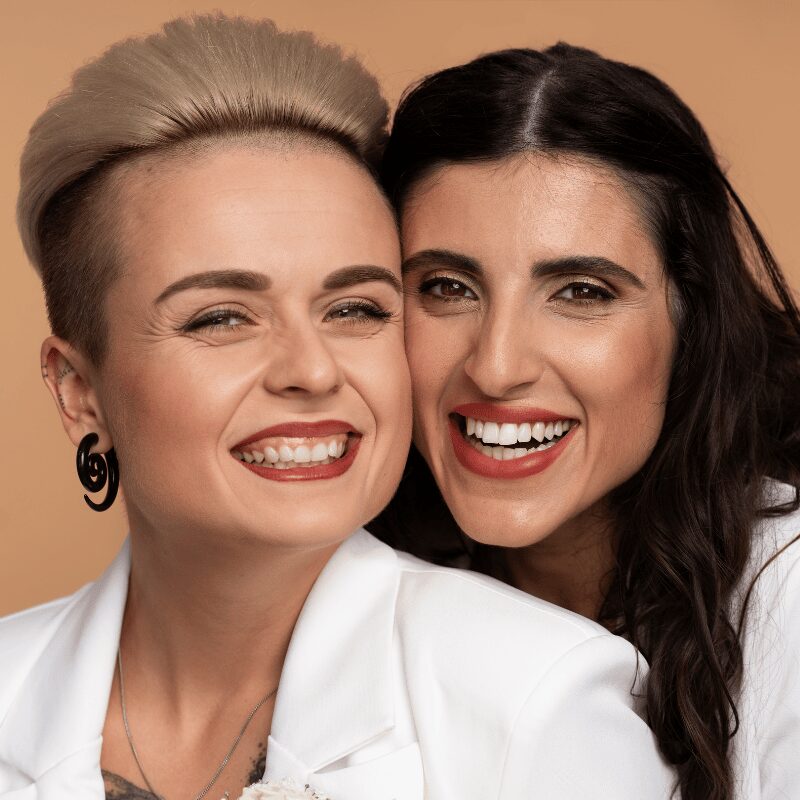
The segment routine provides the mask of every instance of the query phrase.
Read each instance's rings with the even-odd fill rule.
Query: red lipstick
[[[318,438],[347,433],[347,450],[341,457],[330,463],[304,466],[284,469],[236,460],[244,467],[260,477],[275,481],[304,481],[329,479],[337,477],[345,473],[353,463],[359,450],[361,435],[351,424],[340,420],[324,420],[313,422],[293,422],[281,424],[264,429],[243,440],[233,447],[233,451],[242,451],[252,442],[270,438],[303,439]]]
[[[449,431],[455,455],[460,464],[470,471],[482,477],[497,479],[517,479],[529,477],[543,471],[553,464],[572,440],[574,431],[578,426],[573,427],[555,444],[545,450],[533,453],[506,461],[500,461],[479,452],[466,441],[457,420],[449,416]],[[538,409],[506,409],[476,404],[458,406],[456,413],[490,422],[519,424],[532,421],[551,422],[570,418],[566,416],[556,416]],[[469,409],[469,413],[464,413],[461,409]]]
[[[545,423],[571,419],[570,415],[560,415],[543,409],[535,408],[505,407],[484,403],[466,403],[453,408],[452,412],[463,416],[490,422],[521,424],[527,422],[541,421]]]
[[[231,449],[240,450],[252,442],[271,437],[302,438],[324,437],[339,434],[357,434],[358,432],[353,426],[346,422],[338,420],[324,420],[313,422],[294,422],[281,424],[267,428],[254,434],[238,443]]]
[[[273,467],[268,467],[243,461],[237,462],[260,477],[275,481],[304,481],[329,479],[337,477],[345,473],[350,467],[354,461],[360,445],[361,437],[357,436],[349,439],[347,452],[340,458],[329,464],[323,464],[316,466],[298,467],[287,469],[281,469]]]

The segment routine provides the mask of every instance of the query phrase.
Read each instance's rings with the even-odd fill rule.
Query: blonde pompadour
[[[104,350],[103,296],[114,277],[117,254],[104,207],[110,204],[115,166],[142,155],[196,142],[268,135],[297,134],[341,147],[369,169],[375,168],[385,142],[388,111],[377,82],[354,57],[346,57],[337,46],[319,43],[310,32],[281,32],[270,20],[253,20],[216,14],[175,19],[151,36],[121,41],[75,73],[70,87],[55,99],[34,123],[21,158],[18,226],[27,255],[43,280],[52,330],[99,360]]]

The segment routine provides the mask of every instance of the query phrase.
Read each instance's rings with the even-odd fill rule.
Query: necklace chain
[[[257,712],[277,691],[277,687],[261,699],[249,713],[241,729],[235,738],[225,757],[220,764],[212,777],[199,794],[195,795],[194,800],[202,800],[208,793],[214,785],[227,765],[241,741],[250,723]],[[149,791],[160,800],[164,797],[154,789],[145,772],[135,746],[129,724],[126,706],[121,648],[118,648],[118,666],[122,715],[126,736],[135,761]]]

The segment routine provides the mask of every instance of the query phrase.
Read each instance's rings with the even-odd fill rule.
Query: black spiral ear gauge
[[[117,495],[119,483],[119,475],[117,458],[113,448],[104,454],[90,452],[92,447],[100,440],[96,433],[88,433],[81,441],[77,451],[76,465],[79,478],[83,486],[92,493],[100,492],[108,483],[108,489],[105,499],[100,503],[93,502],[86,494],[84,499],[89,507],[95,511],[104,511],[111,507]]]

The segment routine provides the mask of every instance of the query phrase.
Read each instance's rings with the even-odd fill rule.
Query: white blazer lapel
[[[334,800],[421,800],[424,796],[424,781],[420,749],[416,742],[384,755],[352,766],[314,771],[282,747],[274,738],[269,737],[268,762],[265,779],[277,781],[290,779],[300,786],[309,785],[316,791],[329,796]]]
[[[356,765],[335,770],[316,773],[310,776],[309,782],[314,788],[335,800],[421,800],[424,796],[424,781],[419,743],[413,743],[386,755]]]
[[[83,590],[65,608],[54,625],[54,629],[17,692],[0,727],[0,775],[4,769],[37,784],[37,793],[29,796],[57,800],[82,800],[105,797],[99,767],[101,736],[106,714],[127,591],[130,566],[128,542],[100,579]]]
[[[331,793],[334,800],[400,800],[421,798],[421,769],[417,745],[411,745],[367,763],[337,769],[337,763],[394,727],[393,642],[396,598],[400,572],[395,552],[361,530],[341,545],[318,579],[300,615],[288,651],[280,683],[267,754],[266,779],[278,781],[288,779]]]
[[[395,552],[362,530],[341,545],[316,582],[297,623],[287,655],[279,689],[268,748],[266,779],[309,783],[337,800],[420,800],[424,793],[419,747],[413,743],[361,763],[347,766],[347,757],[393,728],[395,722],[393,651],[396,597],[400,574]],[[130,570],[129,547],[127,543],[104,575],[67,605],[55,625],[55,629],[15,696],[0,727],[0,776],[13,776],[6,784],[18,800],[104,800],[104,790],[99,765],[103,728],[113,676]]]

